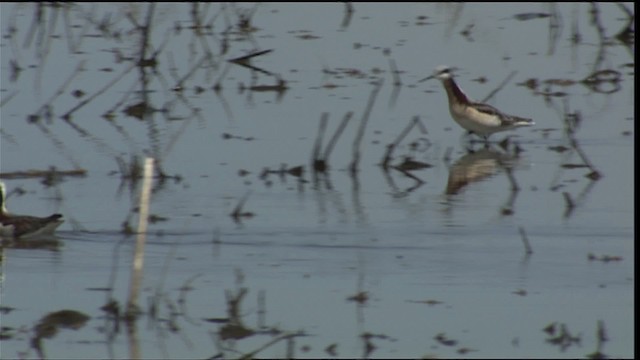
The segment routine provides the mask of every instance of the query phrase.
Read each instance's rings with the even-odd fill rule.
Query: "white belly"
[[[449,108],[452,117],[459,125],[465,129],[480,135],[488,135],[498,131],[504,130],[501,126],[501,120],[496,115],[492,115],[479,112],[471,107],[466,106],[462,107]]]

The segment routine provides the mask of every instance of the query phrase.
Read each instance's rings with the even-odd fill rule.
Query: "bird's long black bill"
[[[435,78],[435,75],[432,75],[430,76],[418,81],[418,83],[420,83],[426,81],[430,79]]]

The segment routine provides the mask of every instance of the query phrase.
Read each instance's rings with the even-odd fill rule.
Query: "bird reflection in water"
[[[459,193],[463,188],[472,183],[481,181],[498,173],[501,169],[505,171],[511,183],[512,191],[518,190],[518,186],[511,172],[513,166],[518,158],[515,154],[511,154],[499,150],[493,146],[486,146],[478,150],[468,150],[468,153],[459,158],[449,169],[449,176],[445,193],[447,195],[454,195]]]

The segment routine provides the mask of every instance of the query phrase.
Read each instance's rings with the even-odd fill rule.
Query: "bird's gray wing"
[[[474,102],[469,105],[473,106],[473,107],[480,112],[490,115],[494,115],[499,117],[503,123],[503,125],[507,125],[519,123],[529,123],[533,121],[531,119],[523,118],[511,115],[506,114],[502,112],[496,108],[492,106],[487,104]]]

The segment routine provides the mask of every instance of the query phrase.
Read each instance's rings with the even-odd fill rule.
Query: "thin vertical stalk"
[[[127,317],[131,318],[135,316],[137,306],[136,304],[140,288],[144,258],[144,248],[146,237],[146,233],[148,221],[150,195],[151,189],[151,183],[154,166],[154,159],[146,157],[144,166],[143,181],[139,207],[139,219],[136,243],[132,267],[129,296],[127,304]]]

